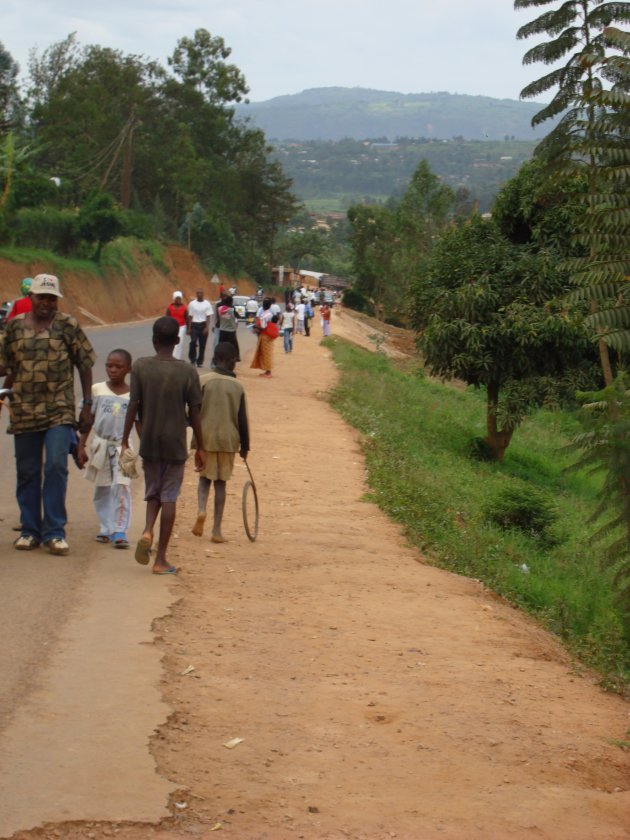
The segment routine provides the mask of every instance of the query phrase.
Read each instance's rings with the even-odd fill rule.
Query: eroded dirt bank
[[[171,583],[179,598],[171,614],[155,623],[156,641],[164,655],[163,692],[174,713],[155,735],[152,746],[160,774],[172,781],[172,819],[158,826],[109,824],[57,825],[16,838],[53,837],[181,840],[186,837],[285,838],[403,838],[410,840],[441,838],[544,838],[558,840],[619,840],[630,837],[630,759],[612,740],[625,738],[630,721],[628,704],[599,690],[592,675],[577,670],[556,640],[477,583],[424,565],[422,557],[405,543],[397,529],[373,504],[363,501],[365,473],[357,437],[327,404],[323,396],[337,375],[316,325],[312,339],[297,337],[294,354],[286,357],[277,341],[274,377],[267,381],[245,366],[239,371],[250,403],[253,446],[250,461],[261,495],[261,532],[257,543],[247,541],[241,523],[240,494],[246,474],[239,465],[230,484],[224,532],[230,541],[220,546],[190,533],[196,510],[195,476],[188,472],[171,559],[182,569]],[[344,333],[345,314],[333,321],[335,331]]]
[[[64,296],[62,310],[76,316],[83,324],[126,322],[154,316],[168,306],[173,290],[180,290],[189,298],[194,297],[196,288],[203,287],[210,295],[214,288],[210,285],[211,275],[204,271],[196,257],[187,249],[170,245],[165,251],[165,272],[159,269],[145,257],[140,260],[141,269],[137,274],[128,271],[110,272],[103,277],[81,272],[60,273]],[[22,278],[44,272],[55,273],[49,264],[41,262],[20,265],[0,258],[0,300],[11,300],[19,295],[19,285]],[[255,291],[254,285],[248,280],[238,280],[239,293],[245,294]]]

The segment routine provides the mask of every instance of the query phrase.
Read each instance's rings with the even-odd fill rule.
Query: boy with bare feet
[[[153,324],[153,345],[157,355],[136,360],[131,369],[130,396],[123,433],[121,456],[129,446],[129,437],[134,421],[139,418],[141,429],[139,454],[142,458],[145,477],[146,522],[142,536],[136,545],[135,560],[145,566],[150,560],[156,518],[161,512],[158,545],[152,572],[159,575],[175,574],[178,570],[167,561],[166,554],[176,515],[176,502],[180,492],[187,455],[186,429],[189,421],[196,438],[195,469],[202,470],[204,462],[203,435],[200,420],[201,390],[196,369],[183,361],[173,357],[173,349],[179,341],[179,325],[174,318],[165,315]]]
[[[226,483],[232,476],[235,455],[238,451],[241,458],[246,459],[249,451],[249,432],[244,388],[236,379],[234,372],[238,350],[230,343],[220,341],[215,350],[215,370],[201,377],[202,391],[202,403],[200,417],[205,453],[205,465],[200,471],[198,490],[198,515],[192,531],[195,536],[203,536],[209,492],[213,480],[215,485],[213,526],[211,540],[216,543],[224,543],[221,527],[226,497]]]

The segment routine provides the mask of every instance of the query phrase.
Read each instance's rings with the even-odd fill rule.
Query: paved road
[[[77,589],[94,556],[93,541],[95,521],[91,500],[91,486],[84,482],[72,463],[68,496],[70,558],[53,558],[42,550],[27,553],[13,551],[12,542],[16,535],[12,528],[19,520],[15,498],[15,474],[12,436],[5,434],[7,418],[4,412],[0,417],[0,462],[3,472],[0,489],[0,586],[3,594],[0,612],[0,675],[0,733],[8,721],[14,709],[37,683],[37,677],[44,667],[61,629],[71,611],[81,607]],[[108,352],[117,347],[127,348],[134,358],[153,353],[151,342],[151,321],[86,330],[98,356],[94,371],[94,382],[105,379],[104,363]],[[239,323],[239,340],[243,356],[254,346],[254,335]],[[135,505],[135,521],[141,504],[140,487],[134,485],[139,504]]]
[[[157,775],[148,746],[152,732],[169,714],[158,689],[161,676],[160,653],[153,643],[151,628],[154,619],[166,613],[177,595],[174,582],[152,577],[146,568],[133,563],[133,554],[94,543],[96,522],[91,500],[92,488],[71,464],[68,497],[70,557],[54,557],[42,548],[29,552],[15,552],[12,547],[18,516],[15,500],[15,475],[12,438],[4,433],[7,417],[0,417],[0,460],[4,473],[0,486],[0,638],[0,837],[50,821],[73,819],[155,821],[168,814],[167,803],[172,785]],[[106,354],[117,346],[127,348],[135,358],[153,353],[150,338],[151,321],[87,330],[98,355],[93,379],[103,380]],[[134,513],[129,539],[136,540],[142,527],[142,481],[132,483]],[[255,337],[240,324],[239,340],[243,357],[251,350]]]

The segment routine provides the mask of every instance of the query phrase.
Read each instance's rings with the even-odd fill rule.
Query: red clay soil
[[[182,570],[171,583],[180,597],[171,614],[155,622],[156,642],[164,653],[163,693],[174,712],[152,740],[158,772],[173,782],[172,819],[160,825],[66,824],[15,836],[19,838],[105,838],[180,840],[191,836],[320,840],[336,838],[475,839],[619,840],[630,837],[630,754],[614,743],[627,739],[630,707],[620,698],[601,691],[593,674],[576,667],[556,639],[474,581],[430,567],[378,508],[364,500],[365,470],[357,436],[328,405],[324,396],[337,377],[316,325],[314,337],[296,339],[294,354],[285,356],[278,341],[273,379],[265,380],[243,365],[238,375],[248,391],[254,445],[250,461],[261,495],[261,534],[254,544],[245,539],[239,499],[246,473],[239,464],[230,483],[224,532],[229,541],[221,546],[190,534],[196,511],[195,475],[188,471],[171,558]],[[346,313],[333,319],[333,331],[350,334],[357,328]]]
[[[69,272],[61,275],[62,289],[64,295],[63,310],[75,316],[84,324],[120,322],[152,317],[166,306],[173,291],[178,290],[183,292],[186,298],[193,298],[198,287],[204,288],[208,295],[218,296],[218,288],[210,284],[211,275],[204,271],[195,255],[186,249],[178,246],[170,246],[163,251],[166,271],[162,271],[146,257],[138,257],[140,271],[105,272],[102,276],[85,272]],[[0,300],[11,300],[19,295],[19,285],[24,276],[34,276],[39,273],[55,273],[52,267],[42,262],[22,264],[0,259]],[[249,280],[238,280],[239,293],[247,294],[255,291],[255,285]],[[233,282],[227,278],[221,278],[227,286]]]

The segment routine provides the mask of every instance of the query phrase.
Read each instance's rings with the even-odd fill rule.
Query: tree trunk
[[[499,390],[499,383],[490,383],[487,387],[487,434],[484,440],[493,452],[497,461],[502,462],[504,457],[505,452],[511,440],[513,433],[513,429],[507,430],[498,428],[497,417]]]

